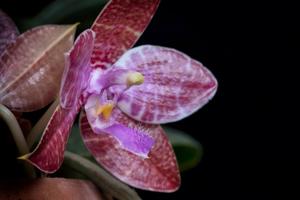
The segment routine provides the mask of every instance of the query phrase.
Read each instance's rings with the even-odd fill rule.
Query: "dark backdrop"
[[[300,35],[298,29],[300,16],[296,6],[286,1],[275,3],[249,1],[241,3],[226,1],[222,3],[215,1],[172,1],[162,0],[160,7],[149,27],[137,44],[152,44],[176,48],[181,51],[200,61],[214,73],[219,82],[219,89],[214,99],[202,109],[190,117],[177,123],[171,125],[192,135],[203,144],[204,156],[198,167],[182,174],[182,186],[178,192],[171,194],[161,194],[146,192],[140,192],[144,199],[228,199],[274,199],[279,197],[283,199],[299,199],[299,192],[299,151],[298,136],[299,132],[294,122],[299,118],[296,111],[296,95],[299,90],[296,86],[297,75],[296,70],[299,66],[299,39]],[[9,1],[5,3],[1,0],[2,8],[13,17],[25,16],[38,11],[47,1]]]

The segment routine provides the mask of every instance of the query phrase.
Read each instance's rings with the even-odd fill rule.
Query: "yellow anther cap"
[[[143,83],[144,81],[144,77],[141,73],[137,72],[132,72],[128,74],[127,79],[127,85],[130,86],[135,85],[139,85]]]
[[[97,106],[96,115],[98,115],[102,114],[104,119],[107,120],[108,120],[111,115],[112,111],[114,107],[114,104],[110,103],[106,103],[108,104],[100,105],[98,108]]]

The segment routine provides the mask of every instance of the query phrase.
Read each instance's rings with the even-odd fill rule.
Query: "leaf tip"
[[[69,25],[69,29],[71,32],[76,31],[77,27],[79,26],[80,22],[76,22],[76,23]]]
[[[27,154],[17,157],[18,160],[28,160],[28,159],[30,156],[30,154]]]
[[[77,22],[73,24],[72,27],[77,28],[78,25],[79,27],[80,23],[81,22]]]
[[[70,30],[74,31],[73,30],[75,31],[79,25],[80,23],[80,22],[77,22],[71,25],[70,26]]]

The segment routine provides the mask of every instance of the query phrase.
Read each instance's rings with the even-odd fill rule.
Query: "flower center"
[[[107,104],[97,106],[96,109],[96,114],[97,116],[102,115],[105,120],[108,120],[111,115],[112,111],[114,107],[114,104],[112,103],[105,103]]]
[[[106,121],[109,121],[113,110],[116,105],[121,94],[128,89],[133,86],[142,84],[144,81],[144,76],[140,72],[124,69],[109,69],[104,71],[97,69],[91,75],[88,91],[93,97],[97,96],[95,100],[89,102],[94,102],[92,106],[85,106],[94,109],[93,114],[94,112],[95,117],[99,117]]]

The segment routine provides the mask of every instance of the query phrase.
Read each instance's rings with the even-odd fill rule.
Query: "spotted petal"
[[[144,75],[144,83],[138,86],[132,87],[124,92],[118,101],[118,105],[120,109],[131,117],[139,121],[156,124],[177,121],[191,114],[199,109],[207,103],[215,94],[217,87],[217,81],[211,72],[199,62],[176,50],[168,48],[155,46],[146,45],[134,48],[128,51],[115,63],[113,67],[117,67],[125,69],[129,69],[140,72]]]
[[[149,135],[155,142],[147,158],[134,154],[124,149],[115,137],[105,133],[99,134],[95,134],[90,127],[87,118],[84,113],[81,115],[80,122],[81,133],[85,144],[88,149],[97,161],[100,164],[107,170],[115,176],[126,183],[134,187],[152,191],[169,192],[177,190],[180,185],[180,176],[175,156],[171,146],[162,128],[157,125],[147,125],[132,119],[123,114],[120,110],[116,110],[115,120],[120,124],[137,130],[141,130]]]
[[[90,74],[91,73],[90,60],[93,48],[95,34],[92,30],[88,29],[79,35],[74,44],[72,48],[69,52],[65,54],[65,66],[60,93],[60,101],[62,108],[69,108],[77,104],[79,98],[83,91],[87,86]]]
[[[0,9],[0,54],[5,50],[6,46],[15,41],[15,40],[19,34],[19,32],[16,26],[12,20],[2,11]]]
[[[159,4],[159,0],[111,0],[102,11],[97,18],[92,26],[92,30],[96,32],[95,48],[93,52],[91,61],[93,67],[106,68],[110,66],[128,49],[133,46],[142,33],[145,29],[151,20]]]

